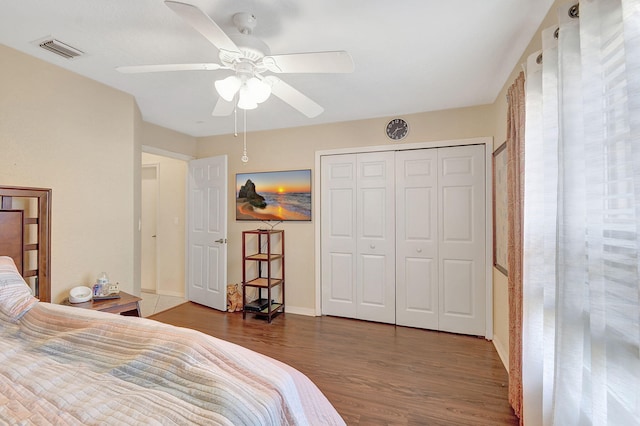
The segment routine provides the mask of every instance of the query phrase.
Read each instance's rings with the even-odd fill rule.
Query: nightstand
[[[103,300],[93,300],[81,303],[70,303],[67,298],[60,304],[83,308],[129,316],[134,316],[141,317],[141,313],[139,303],[142,298],[121,291],[119,292],[120,298]]]

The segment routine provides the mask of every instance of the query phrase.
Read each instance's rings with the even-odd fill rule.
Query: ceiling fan
[[[201,34],[219,50],[220,63],[206,63],[124,66],[115,68],[121,73],[142,73],[176,71],[211,70],[232,70],[234,75],[215,81],[214,85],[220,96],[212,112],[213,116],[225,116],[231,114],[236,106],[241,109],[253,109],[272,94],[279,98],[311,119],[324,111],[323,107],[290,85],[273,75],[262,75],[268,72],[279,74],[290,73],[349,73],[354,71],[353,60],[346,51],[336,51],[271,55],[267,44],[251,34],[257,23],[256,17],[249,13],[238,13],[233,16],[233,21],[238,30],[238,34],[228,35],[206,14],[195,5],[169,0],[164,3],[179,16]]]

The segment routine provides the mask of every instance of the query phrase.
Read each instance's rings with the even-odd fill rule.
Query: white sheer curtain
[[[523,415],[525,425],[640,425],[640,0],[582,0],[579,7],[569,3],[558,9],[559,26],[543,31],[543,50],[531,56],[527,63],[525,154],[523,287]]]

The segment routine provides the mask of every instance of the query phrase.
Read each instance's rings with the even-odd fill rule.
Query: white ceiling
[[[350,53],[356,65],[353,74],[280,74],[279,77],[324,107],[325,112],[311,120],[274,96],[247,114],[247,130],[253,131],[390,116],[493,103],[554,0],[180,0],[196,5],[211,17],[228,35],[236,31],[231,19],[235,12],[252,12],[259,19],[254,35],[266,42],[273,54],[344,50]],[[214,80],[227,75],[228,71],[191,71],[145,74],[120,74],[115,66],[178,63],[219,62],[217,49],[159,0],[5,0],[0,3],[0,43],[133,95],[146,121],[194,136],[229,134],[234,130],[234,117],[212,117],[211,113],[218,97],[212,85]],[[66,60],[38,47],[36,42],[51,36],[86,53],[75,60]]]

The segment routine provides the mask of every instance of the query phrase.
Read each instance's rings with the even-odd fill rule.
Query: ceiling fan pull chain
[[[236,137],[238,136],[237,123],[237,105],[234,105],[234,111],[233,109],[234,117],[234,137]]]
[[[246,110],[243,110],[243,117],[244,121],[243,123],[244,127],[243,138],[243,154],[241,158],[241,161],[246,164],[249,160],[247,153],[246,136],[247,138],[246,127]]]

